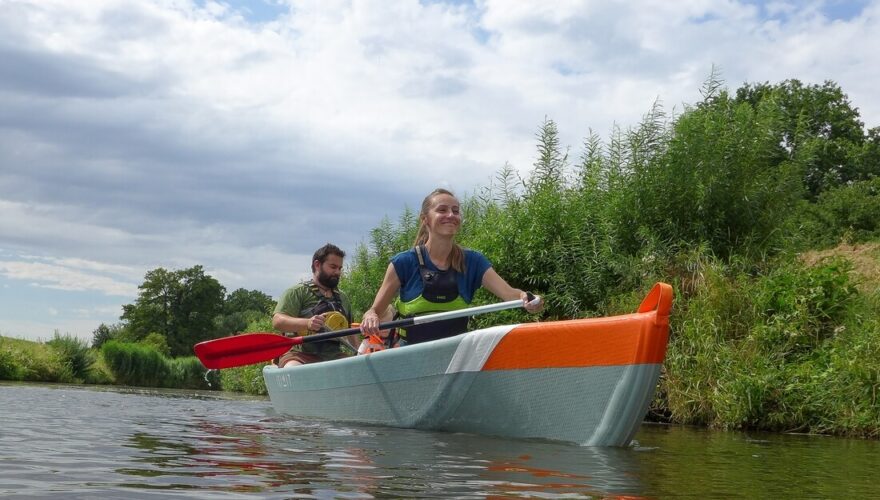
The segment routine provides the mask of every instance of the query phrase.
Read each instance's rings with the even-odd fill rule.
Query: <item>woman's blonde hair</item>
[[[428,228],[425,222],[429,211],[433,205],[433,201],[436,196],[443,195],[448,195],[455,198],[454,194],[448,190],[442,188],[438,188],[433,191],[423,199],[419,216],[420,223],[414,243],[414,247],[427,243],[429,235]],[[454,242],[451,252],[449,262],[450,266],[456,271],[461,273],[465,273],[465,267],[464,250],[458,243]]]

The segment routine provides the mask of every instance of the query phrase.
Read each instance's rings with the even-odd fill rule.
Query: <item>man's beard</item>
[[[336,288],[339,282],[339,276],[331,276],[327,274],[322,270],[319,271],[317,278],[318,282],[325,287],[332,289]]]

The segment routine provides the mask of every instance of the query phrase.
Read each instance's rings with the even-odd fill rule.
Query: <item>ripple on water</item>
[[[710,432],[661,426],[646,426],[639,434],[638,444],[629,448],[587,448],[563,444],[302,420],[276,415],[266,399],[212,392],[0,383],[0,496],[21,495],[75,498],[323,498],[429,497],[480,498],[599,498],[615,496],[666,497],[680,495],[749,497],[769,492],[779,497],[832,496],[866,497],[876,492],[872,479],[880,454],[876,442],[796,436]]]

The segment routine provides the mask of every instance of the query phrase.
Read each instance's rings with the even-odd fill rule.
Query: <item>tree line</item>
[[[213,277],[205,273],[202,266],[197,265],[190,268],[170,271],[163,268],[157,268],[146,273],[145,280],[139,287],[138,297],[133,304],[124,305],[120,323],[112,325],[101,324],[93,333],[92,348],[99,348],[109,340],[146,344],[152,346],[160,353],[174,357],[192,355],[192,346],[202,341],[233,334],[245,330],[251,322],[262,320],[274,310],[275,302],[272,297],[260,291],[240,288],[230,293]]]

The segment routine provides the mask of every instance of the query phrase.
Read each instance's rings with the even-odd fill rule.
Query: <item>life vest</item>
[[[320,314],[325,314],[325,325],[323,331],[332,331],[347,328],[351,323],[351,317],[350,312],[345,310],[341,297],[337,290],[332,290],[332,297],[326,297],[312,279],[304,284],[317,299],[317,303],[311,307],[302,310],[299,317],[306,318]],[[301,345],[301,351],[308,353],[317,353],[329,350],[339,350],[342,344],[339,339],[329,339],[325,341]],[[310,331],[298,332],[302,335],[309,335]]]
[[[305,309],[300,312],[300,317],[305,318],[333,311],[340,312],[345,318],[349,325],[352,320],[350,312],[345,310],[342,300],[337,290],[332,290],[332,297],[326,297],[314,282],[313,280],[309,280],[306,284],[310,291],[317,299],[317,303],[312,307]]]
[[[458,293],[458,272],[451,268],[443,271],[428,269],[422,253],[427,251],[423,244],[414,248],[419,262],[419,272],[423,285],[423,290],[421,294],[412,300],[405,302],[398,299],[396,305],[399,317],[406,318],[432,313],[445,312],[466,308],[468,304]],[[405,329],[399,329],[398,334],[405,339],[407,344],[415,344],[456,335],[467,331],[468,317],[463,317],[411,326]]]

